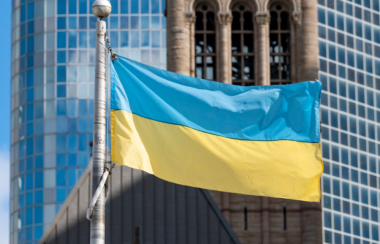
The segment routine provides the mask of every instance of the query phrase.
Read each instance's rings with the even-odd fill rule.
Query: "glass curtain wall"
[[[320,80],[324,86],[321,100],[322,128],[322,151],[324,162],[324,172],[322,180],[323,230],[324,243],[360,243],[364,244],[379,243],[380,179],[380,79],[380,47],[379,0],[318,0],[318,21],[320,57]]]
[[[92,138],[93,116],[95,37],[96,20],[91,11],[92,0],[12,0],[12,70],[11,175],[11,208],[10,237],[11,243],[37,243],[88,164],[90,153],[89,142]],[[110,17],[106,19],[112,48],[116,53],[135,60],[164,69],[166,68],[166,19],[163,15],[165,8],[165,0],[111,0],[113,9]]]

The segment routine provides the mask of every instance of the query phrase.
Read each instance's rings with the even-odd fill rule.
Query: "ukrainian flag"
[[[289,85],[250,87],[236,86],[189,77],[154,68],[119,56],[111,65],[111,131],[112,161],[116,161],[117,166],[124,165],[147,172],[167,181],[188,186],[226,192],[309,201],[320,201],[320,179],[323,169],[320,148],[320,139],[319,112],[321,89],[321,82],[306,82]]]

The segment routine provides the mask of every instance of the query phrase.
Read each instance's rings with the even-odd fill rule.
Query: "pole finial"
[[[96,0],[92,5],[92,11],[94,15],[98,18],[102,19],[108,17],[112,10],[112,7],[109,1],[107,0]]]

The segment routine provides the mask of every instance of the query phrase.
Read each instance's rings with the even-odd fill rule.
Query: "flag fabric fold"
[[[320,179],[323,169],[320,147],[319,109],[321,90],[321,82],[306,82],[288,85],[249,87],[236,86],[189,77],[154,68],[119,56],[117,60],[111,62],[111,155],[117,166],[123,165],[142,170],[165,180],[182,185],[226,192],[309,201],[320,201]]]

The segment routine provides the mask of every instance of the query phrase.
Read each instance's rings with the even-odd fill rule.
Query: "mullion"
[[[278,13],[278,17],[279,15],[278,22],[278,34],[277,32],[278,37],[279,49],[279,53],[282,53],[281,46],[282,48],[281,43],[282,45],[281,40],[281,34],[279,32],[281,29],[281,20],[282,22],[281,16],[279,11]],[[281,82],[282,78],[282,72],[280,71],[282,71],[281,67],[282,68],[281,58],[282,57],[278,56],[279,60],[279,79]]]
[[[204,42],[204,46],[203,50],[204,54],[203,61],[203,78],[206,79],[207,75],[207,65],[206,60],[207,62],[207,56],[206,52],[207,48],[207,39],[206,41],[207,36],[206,32],[207,28],[207,13],[206,13],[202,16],[204,16],[203,22],[204,28],[203,26],[204,31],[203,34]]]

